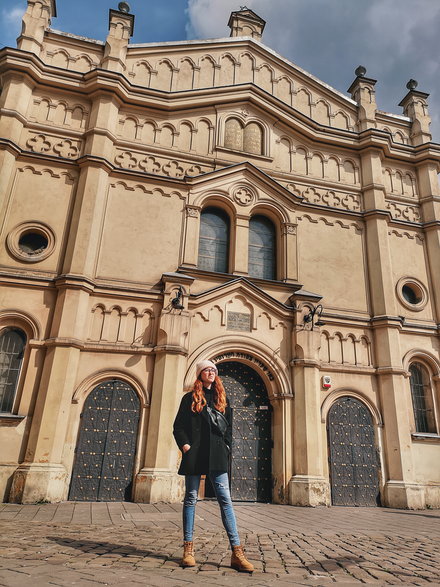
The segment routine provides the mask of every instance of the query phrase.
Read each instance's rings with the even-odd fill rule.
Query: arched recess
[[[430,353],[421,349],[413,349],[406,354],[404,358],[403,363],[408,379],[408,385],[410,398],[408,405],[412,405],[412,431],[416,433],[427,434],[440,434],[440,368],[439,361]]]
[[[357,390],[343,387],[345,388],[338,388],[329,393],[323,402],[321,408],[321,419],[322,423],[325,423],[327,418],[328,412],[332,404],[341,397],[349,396],[359,400],[367,406],[372,415],[375,426],[380,427],[384,426],[381,414],[377,407],[373,404],[369,398]]]
[[[272,221],[266,215],[260,214],[256,214],[250,217],[249,226],[249,249],[248,254],[249,264],[248,271],[250,276],[265,279],[276,279],[277,273],[277,232],[276,227]]]
[[[292,408],[293,394],[288,376],[289,368],[278,356],[274,354],[273,349],[254,337],[236,334],[238,335],[222,337],[205,343],[193,351],[188,359],[188,368],[185,379],[185,389],[190,390],[195,379],[195,367],[198,362],[205,359],[211,359],[217,364],[232,362],[242,364],[254,370],[262,380],[266,389],[272,412],[272,439],[273,443],[272,458],[272,501],[279,503],[286,503],[288,483],[293,473],[290,450],[291,438]]]
[[[371,404],[358,394],[341,390],[337,394],[333,392],[333,401],[328,401],[328,408],[326,416],[329,459],[329,472],[331,491],[332,505],[349,506],[368,506],[373,507],[380,504],[381,468],[378,449],[380,445],[379,430],[375,422],[375,414],[371,409]]]
[[[9,401],[5,401],[4,393],[0,394],[1,411],[14,414],[27,414],[31,400],[28,392],[25,393],[25,389],[30,389],[25,384],[29,366],[33,366],[33,361],[29,360],[38,352],[38,348],[32,348],[32,342],[41,339],[41,326],[35,318],[26,313],[19,310],[7,309],[0,312],[0,335],[10,332],[16,332],[22,340],[22,348],[16,350],[20,353],[20,357],[17,357],[19,364],[15,361],[11,362],[7,360],[8,352],[2,359],[2,376],[9,376],[9,367],[18,368],[16,375],[13,382],[14,386],[12,397]],[[32,377],[32,370],[28,377]]]
[[[208,206],[202,210],[200,217],[199,244],[198,251],[198,268],[210,271],[225,273],[229,272],[230,243],[231,223],[229,215],[221,208],[213,206]]]
[[[72,471],[69,498],[80,501],[111,501],[132,500],[132,483],[143,459],[145,448],[142,444],[148,419],[149,394],[137,378],[127,371],[121,370],[105,370],[93,373],[82,382],[73,395],[71,413],[66,439],[64,457],[68,469]],[[95,468],[101,472],[87,478],[87,470]],[[109,478],[102,482],[98,477]]]

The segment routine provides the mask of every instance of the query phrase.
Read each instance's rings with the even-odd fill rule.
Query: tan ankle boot
[[[185,541],[184,544],[184,548],[183,557],[181,562],[181,566],[184,567],[192,567],[196,566],[196,562],[195,560],[193,546],[193,542],[191,541]]]
[[[254,571],[254,567],[246,558],[244,554],[242,546],[233,546],[232,549],[231,563],[231,567],[241,572],[247,572],[251,573]]]

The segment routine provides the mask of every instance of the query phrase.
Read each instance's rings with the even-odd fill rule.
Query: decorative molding
[[[199,218],[200,214],[200,208],[191,206],[187,205],[189,206],[186,206],[186,213],[187,217],[198,218]]]
[[[420,223],[422,219],[421,218],[420,207],[417,205],[410,205],[402,204],[394,202],[386,201],[386,209],[389,210],[393,219]]]
[[[29,136],[26,142],[26,146],[33,152],[49,154],[64,158],[75,159],[80,156],[82,142],[78,140],[65,138],[57,136],[34,132],[29,132]]]
[[[283,225],[283,234],[290,235],[296,235],[297,233],[297,224],[285,223]]]
[[[418,240],[422,243],[425,239],[424,235],[416,232],[412,233],[409,232],[396,229],[391,229],[393,230],[388,231],[388,235],[394,235],[399,238],[403,238],[405,237],[411,240]]]
[[[310,203],[334,208],[338,208],[350,211],[359,212],[361,211],[361,204],[362,202],[360,194],[341,192],[334,190],[321,189],[313,187],[288,183],[284,186],[290,191],[301,197]]]
[[[182,178],[186,176],[193,177],[209,172],[213,170],[212,166],[200,165],[191,163],[187,163],[173,159],[158,157],[137,152],[122,150],[117,150],[114,161],[117,166],[124,169],[130,169],[158,175],[162,175],[175,178]]]
[[[249,206],[253,204],[257,199],[257,195],[254,189],[249,186],[250,185],[241,184],[240,185],[234,186],[231,191],[233,200],[240,205],[245,206]]]
[[[328,226],[339,226],[340,228],[347,229],[353,228],[357,234],[361,234],[363,231],[363,226],[355,222],[344,223],[342,220],[335,220],[332,218],[318,217],[314,218],[308,214],[301,215],[297,217],[298,222],[305,220],[307,220],[311,223],[318,224],[320,221]]]

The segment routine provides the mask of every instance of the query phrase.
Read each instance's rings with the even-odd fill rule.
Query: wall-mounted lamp
[[[310,330],[313,330],[315,325],[319,327],[326,324],[320,319],[323,311],[323,305],[319,304],[309,311],[309,313],[305,315],[303,319],[304,325],[311,324]],[[318,318],[315,322],[315,315]]]
[[[184,305],[182,303],[183,291],[181,286],[179,286],[175,297],[171,299],[171,304],[174,309],[176,309],[180,310],[184,309]]]

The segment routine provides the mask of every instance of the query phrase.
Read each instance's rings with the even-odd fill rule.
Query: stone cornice
[[[440,162],[440,146],[432,143],[415,147],[393,143],[388,133],[375,129],[371,129],[358,133],[319,124],[259,87],[251,83],[192,90],[169,92],[132,85],[122,73],[96,68],[84,74],[45,65],[35,54],[5,47],[0,52],[0,73],[4,74],[18,72],[31,78],[34,83],[52,87],[93,97],[96,92],[109,92],[113,98],[133,106],[154,108],[166,112],[174,112],[204,108],[245,101],[265,110],[271,109],[274,116],[281,122],[313,140],[315,144],[330,145],[337,148],[346,148],[360,152],[373,148],[378,149],[387,157],[413,163],[416,156],[418,162],[429,160]]]

